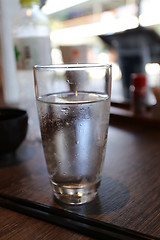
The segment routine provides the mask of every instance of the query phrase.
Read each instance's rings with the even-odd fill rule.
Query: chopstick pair
[[[50,207],[46,205],[20,198],[11,196],[1,193],[0,194],[0,206],[29,216],[55,224],[81,233],[91,237],[95,239],[99,239],[122,240],[156,240],[160,239],[141,233],[114,225],[109,223],[105,223],[101,221],[96,220],[71,212],[62,209],[58,209],[54,207]]]

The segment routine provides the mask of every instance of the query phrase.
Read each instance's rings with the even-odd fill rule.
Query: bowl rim
[[[0,107],[0,118],[1,116],[2,114],[6,112],[11,113],[16,113],[18,114],[13,116],[13,117],[3,120],[2,118],[2,120],[0,119],[0,123],[2,123],[16,120],[26,117],[28,118],[28,115],[26,110],[24,109],[17,108],[5,107]]]

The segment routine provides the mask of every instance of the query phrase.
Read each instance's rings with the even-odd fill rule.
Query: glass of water
[[[54,196],[61,201],[68,204],[81,204],[89,202],[95,198],[101,179],[103,164],[105,158],[110,109],[111,85],[111,65],[93,64],[64,64],[60,65],[40,66],[34,66],[34,75],[36,99],[40,126],[43,148],[51,185],[53,190]]]

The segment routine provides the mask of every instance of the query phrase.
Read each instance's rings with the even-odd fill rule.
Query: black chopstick
[[[0,193],[0,206],[30,216],[64,227],[68,228],[89,236],[96,239],[122,240],[158,240],[158,238],[151,236],[138,232],[124,228],[111,224],[89,218],[78,214],[54,207],[47,206],[47,205],[16,197],[15,197]]]

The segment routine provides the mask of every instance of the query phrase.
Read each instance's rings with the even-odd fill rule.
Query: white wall
[[[3,91],[4,97],[5,102],[9,104],[17,101],[18,97],[18,86],[16,74],[16,68],[14,52],[11,32],[13,19],[14,19],[20,7],[19,2],[19,0],[0,0],[0,45],[1,49],[0,54],[0,60],[1,86],[3,87]]]

